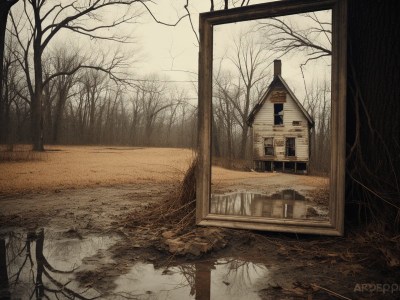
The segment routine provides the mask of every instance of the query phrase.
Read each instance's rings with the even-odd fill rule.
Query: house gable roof
[[[255,106],[254,107],[250,113],[247,119],[247,123],[251,128],[254,121],[256,115],[259,111],[273,90],[278,87],[283,87],[289,94],[301,111],[307,120],[309,124],[310,128],[314,126],[314,122],[310,115],[309,114],[304,108],[293,92],[289,87],[285,81],[281,76],[282,75],[276,75],[266,91]]]

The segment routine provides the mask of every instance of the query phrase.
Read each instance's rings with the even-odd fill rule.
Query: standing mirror
[[[345,116],[346,66],[346,1],[281,1],[221,11],[200,14],[199,101],[199,165],[197,171],[197,224],[276,231],[338,235],[343,235],[344,201]]]

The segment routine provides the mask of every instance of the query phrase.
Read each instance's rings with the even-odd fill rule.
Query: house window
[[[286,156],[296,156],[295,145],[295,138],[286,138]]]
[[[293,218],[293,205],[286,203],[285,203],[283,207],[283,217],[286,218]]]
[[[274,103],[274,125],[283,125],[283,103]]]
[[[293,121],[292,124],[294,126],[301,126],[301,121]]]
[[[271,137],[269,137],[264,139],[264,145],[265,155],[273,156],[274,155],[274,151],[273,138]]]

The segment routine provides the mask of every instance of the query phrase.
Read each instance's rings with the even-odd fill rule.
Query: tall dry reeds
[[[190,227],[195,224],[196,196],[196,179],[195,174],[198,162],[198,158],[194,158],[191,162],[182,180],[178,182],[172,192],[168,194],[165,199],[147,208],[145,211],[137,212],[130,218],[128,218],[128,222],[131,222],[131,225],[149,226],[157,228],[158,227],[173,226],[176,231]]]

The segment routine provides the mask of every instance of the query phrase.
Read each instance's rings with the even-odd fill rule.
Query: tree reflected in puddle
[[[2,265],[6,265],[6,268],[1,267],[0,299],[95,299],[101,295],[95,290],[90,288],[80,286],[78,282],[74,279],[74,273],[82,263],[83,258],[92,255],[101,249],[106,249],[115,243],[115,239],[104,237],[90,237],[84,240],[76,239],[66,239],[59,236],[56,237],[52,234],[46,235],[43,229],[36,232],[23,233],[9,233],[6,237],[1,239],[1,244],[0,258]]]
[[[153,264],[137,263],[128,274],[116,280],[118,286],[114,294],[115,296],[126,297],[136,297],[139,299],[198,299],[261,299],[258,295],[258,291],[265,287],[269,280],[269,271],[264,265],[236,259],[219,259],[196,262],[192,264],[186,264],[170,267],[166,269],[156,269]]]
[[[66,238],[62,234],[44,230],[29,233],[9,233],[0,239],[0,280],[0,299],[244,299],[259,299],[258,292],[266,286],[270,280],[270,272],[265,265],[238,259],[230,258],[196,261],[191,263],[175,264],[162,268],[157,268],[151,263],[140,262],[133,265],[127,274],[122,274],[116,278],[111,276],[109,281],[114,281],[116,288],[112,290],[106,291],[95,285],[85,285],[78,281],[76,276],[78,272],[95,269],[100,266],[93,263],[96,253],[106,250],[116,243],[117,238],[91,236],[83,238]],[[105,260],[107,265],[117,267],[109,252]]]

